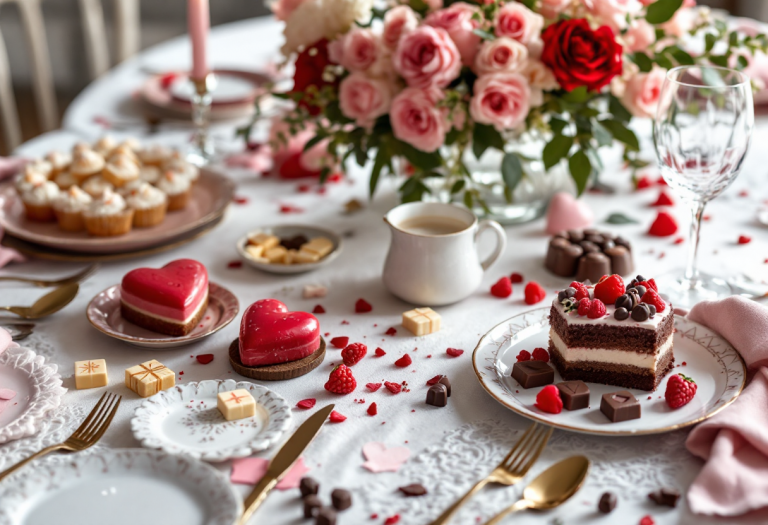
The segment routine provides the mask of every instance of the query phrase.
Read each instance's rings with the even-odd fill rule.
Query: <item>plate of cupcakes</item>
[[[640,275],[628,282],[616,274],[602,277],[594,286],[575,281],[558,293],[550,306],[519,314],[497,325],[481,338],[473,354],[473,365],[480,383],[494,399],[522,416],[562,429],[600,435],[636,435],[666,432],[694,424],[710,417],[736,400],[745,385],[746,368],[740,354],[725,340],[707,328],[675,314],[672,306],[661,298],[655,282]]]
[[[170,348],[189,344],[215,333],[229,324],[238,314],[239,302],[231,291],[208,280],[207,270],[203,264],[191,259],[178,259],[170,262],[161,268],[137,268],[126,274],[119,285],[112,285],[92,299],[86,310],[86,314],[93,327],[106,335],[137,346],[152,348]]]

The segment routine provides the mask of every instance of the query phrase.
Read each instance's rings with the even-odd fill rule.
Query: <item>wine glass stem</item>
[[[685,276],[687,283],[691,289],[695,288],[697,284],[699,274],[697,262],[698,250],[700,237],[701,223],[706,202],[702,200],[700,201],[695,201],[691,203],[691,209],[692,215],[689,236],[689,250]]]

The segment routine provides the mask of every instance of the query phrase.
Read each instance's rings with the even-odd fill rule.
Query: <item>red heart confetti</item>
[[[563,402],[560,396],[558,388],[554,385],[547,385],[537,394],[535,406],[545,412],[556,414],[561,413],[563,406]]]
[[[496,283],[491,286],[490,291],[491,295],[495,297],[502,298],[507,298],[512,294],[513,290],[511,281],[509,277],[504,276],[499,279]]]
[[[296,406],[299,408],[304,409],[310,409],[314,407],[316,403],[316,399],[314,398],[308,398],[310,399],[305,399],[298,402]]]
[[[302,193],[306,193],[310,191],[311,187],[307,184],[302,184],[298,186],[297,187],[297,192]]]
[[[649,235],[663,237],[675,234],[678,230],[678,225],[676,219],[669,213],[662,211],[657,213],[657,215],[648,232]]]
[[[367,412],[369,416],[373,416],[377,415],[377,406],[375,402],[368,407]]]
[[[236,204],[240,205],[244,205],[248,203],[249,201],[248,197],[242,196],[237,196],[237,195],[233,197],[233,202]]]
[[[523,275],[519,273],[515,272],[510,275],[510,279],[511,283],[515,284],[518,283],[522,283],[524,280]]]
[[[639,523],[639,525],[655,525],[655,521],[653,519],[650,515],[647,515],[642,517]]]
[[[326,310],[322,306],[318,304],[313,308],[312,313],[317,314],[322,314],[326,313]]]
[[[279,209],[280,213],[286,214],[293,213],[302,213],[304,210],[298,207],[292,205],[286,204],[282,204]]]
[[[340,423],[346,420],[348,418],[335,410],[330,413],[329,420],[333,423]]]
[[[436,384],[442,379],[443,375],[437,375],[427,381],[426,383],[428,386],[432,386]]]
[[[396,335],[397,333],[397,329],[394,327],[390,327],[385,333],[385,335],[392,336]]]
[[[367,382],[366,387],[369,391],[374,392],[378,391],[382,386],[382,383],[368,383]]]
[[[213,361],[215,355],[211,354],[202,354],[196,356],[196,360],[201,364],[205,365],[208,364]]]
[[[657,185],[664,186],[668,186],[667,182],[666,181],[663,177],[664,176],[660,176],[657,180],[656,183]]]
[[[649,188],[653,183],[650,178],[649,176],[643,176],[635,182],[635,186],[636,190],[641,190],[647,188]]]
[[[738,197],[748,197],[749,193],[747,190],[741,190],[738,195],[740,196]]]
[[[683,243],[685,238],[679,237],[673,241],[673,244],[678,245]]]
[[[656,201],[649,205],[655,207],[662,206],[671,206],[675,204],[673,200],[665,191],[661,191]]]
[[[464,352],[464,350],[453,348],[447,348],[446,352],[449,356],[453,357],[457,357],[461,356]]]
[[[412,360],[409,354],[404,354],[401,358],[396,361],[395,360],[395,365],[399,367],[404,368],[409,366],[412,364]]]
[[[339,336],[341,337],[335,337],[331,339],[331,345],[335,347],[335,348],[342,349],[346,347],[348,345],[349,341],[349,337],[343,336]]]
[[[397,514],[394,515],[386,518],[384,525],[393,525],[397,524],[400,520],[400,516]]]
[[[372,311],[372,307],[368,302],[361,298],[356,301],[355,306],[355,312],[358,313],[366,313]]]
[[[750,243],[752,239],[751,237],[743,235],[740,235],[738,238],[738,244],[742,244],[741,245]]]
[[[374,352],[375,356],[380,357],[381,357],[387,354],[386,353],[382,348],[378,347],[377,347]]]

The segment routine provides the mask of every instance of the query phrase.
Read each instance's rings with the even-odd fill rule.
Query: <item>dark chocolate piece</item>
[[[625,275],[631,273],[633,270],[633,261],[631,253],[626,247],[618,245],[604,249],[605,254],[610,258],[613,272],[619,275]]]
[[[671,488],[662,488],[649,494],[648,497],[658,505],[663,506],[676,507],[678,501],[681,495],[678,490]]]
[[[575,273],[579,258],[583,255],[583,251],[581,247],[577,245],[569,243],[568,239],[558,238],[553,238],[550,242],[545,261],[545,267],[555,274],[566,277],[571,276]]]
[[[575,380],[562,382],[556,385],[559,391],[565,409],[570,410],[577,410],[589,407],[590,393],[588,386],[583,381]]]
[[[598,509],[601,513],[608,514],[614,510],[617,504],[617,498],[615,494],[611,492],[604,492],[601,497],[598,504]]]
[[[401,487],[400,486],[398,490],[403,493],[407,497],[416,497],[426,495],[428,492],[426,488],[420,484],[416,483]]]
[[[331,496],[332,504],[334,508],[340,511],[346,510],[352,506],[352,496],[350,492],[345,489],[341,489],[337,488],[332,491]]]
[[[304,512],[304,517],[309,518],[314,517],[322,506],[322,502],[318,496],[314,494],[311,494],[303,498]]]
[[[656,308],[654,305],[650,304],[648,304],[649,312],[649,318],[654,318],[656,313]]]
[[[587,253],[600,252],[600,249],[598,245],[590,241],[585,240],[579,243],[579,246],[583,249],[584,253]]]
[[[614,305],[617,309],[622,308],[626,309],[628,312],[632,310],[637,303],[637,298],[635,294],[627,293],[622,295],[615,301]]]
[[[447,376],[442,376],[438,382],[438,384],[441,384],[445,386],[447,390],[447,396],[451,398],[451,385],[450,381]]]
[[[587,229],[556,233],[550,240],[545,260],[545,267],[554,274],[564,277],[573,277],[582,282],[588,280],[596,284],[603,275],[615,274],[627,275],[635,269],[629,242],[620,237],[608,232],[601,232],[595,229]],[[585,256],[592,253],[601,255],[607,258],[585,260]]]
[[[303,497],[314,494],[318,494],[319,488],[319,484],[314,478],[308,477],[303,477],[300,481],[299,488]]]
[[[620,307],[615,310],[614,314],[614,318],[619,321],[621,321],[625,320],[629,318],[629,313],[627,309],[623,307]]]
[[[573,243],[578,243],[584,240],[584,232],[580,230],[569,230],[567,233],[568,239]]]
[[[611,393],[604,394],[601,401],[600,410],[614,423],[641,418],[641,406],[637,400],[631,392],[624,390]]]
[[[618,236],[613,239],[613,240],[616,246],[621,246],[625,248],[629,251],[631,252],[632,251],[631,244],[628,240],[623,237],[619,236]]]
[[[597,251],[592,253],[588,253],[580,258],[576,278],[577,281],[583,282],[588,279],[593,283],[597,283],[603,275],[611,275],[611,270],[610,259],[604,254]]]
[[[640,322],[646,321],[650,316],[650,310],[647,304],[641,303],[635,306],[632,310],[631,316],[633,320]]]
[[[589,242],[593,243],[599,247],[602,247],[602,245],[605,241],[605,239],[599,234],[591,234],[586,236],[585,240]]]
[[[545,362],[532,360],[532,361],[515,362],[511,376],[525,389],[539,387],[554,383],[554,369]]]
[[[573,287],[569,287],[560,291],[558,294],[558,301],[562,301],[567,298],[571,298],[575,296],[576,292],[576,291]]]
[[[583,232],[585,236],[599,235],[602,233],[600,231],[594,228],[587,228],[583,230]]]
[[[306,244],[309,240],[305,235],[299,234],[289,238],[281,239],[280,244],[281,245],[290,250],[291,249],[299,250],[303,244]]]
[[[337,516],[336,512],[333,508],[329,507],[323,507],[316,513],[316,518],[315,525],[336,525],[337,520]]]
[[[444,384],[438,383],[429,388],[427,392],[426,400],[426,404],[438,407],[444,407],[447,405],[448,397],[447,388]]]

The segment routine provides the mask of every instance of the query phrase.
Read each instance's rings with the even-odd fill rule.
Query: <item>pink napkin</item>
[[[12,248],[7,247],[0,245],[0,268],[2,268],[8,264],[12,262],[25,262],[26,258],[20,253],[16,250]],[[4,234],[4,230],[0,227],[0,242]]]
[[[11,348],[18,346],[18,344],[12,341],[12,337],[10,333],[6,330],[0,327],[0,354],[2,354],[6,349]]]
[[[0,157],[0,181],[1,181],[16,174],[27,164],[28,160],[23,158],[15,157]]]
[[[233,460],[230,481],[235,484],[255,484],[265,476],[269,465],[269,460],[255,457],[249,457],[247,458],[240,458]],[[305,464],[303,458],[299,458],[293,465],[283,478],[278,483],[275,488],[279,490],[287,490],[299,487],[299,483],[302,477],[310,470]]]
[[[686,444],[690,452],[707,461],[688,491],[688,502],[694,513],[710,515],[735,516],[768,506],[768,308],[739,296],[735,296],[718,301],[705,301],[691,308],[688,318],[710,328],[725,337],[742,356],[752,377],[742,394],[731,406],[694,428],[689,435]]]

